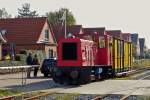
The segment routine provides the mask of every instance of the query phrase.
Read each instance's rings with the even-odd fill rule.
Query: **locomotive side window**
[[[63,43],[62,46],[62,59],[65,60],[77,60],[77,43]]]
[[[99,37],[99,48],[105,48],[105,38],[103,37]]]

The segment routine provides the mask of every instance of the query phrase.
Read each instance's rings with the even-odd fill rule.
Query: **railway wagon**
[[[113,51],[112,56],[112,70],[113,70],[115,75],[120,74],[126,74],[128,70],[129,71],[131,70],[132,62],[132,58],[133,60],[132,55],[132,43],[128,41],[122,40],[118,38],[113,38],[112,49],[112,53]]]
[[[124,74],[131,69],[132,61],[132,46],[131,42],[123,40],[107,35],[103,35],[98,37],[98,42],[91,41],[78,38],[71,38],[61,39],[58,43],[58,60],[57,65],[54,69],[53,75],[52,77],[55,82],[60,84],[64,83],[71,84],[82,84],[90,82],[92,80],[98,80],[102,78],[113,77],[118,74]]]

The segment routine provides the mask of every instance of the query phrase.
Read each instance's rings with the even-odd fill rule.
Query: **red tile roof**
[[[29,44],[27,43],[31,44],[35,44],[37,41],[40,35],[44,25],[47,20],[47,18],[45,17],[36,17],[34,18],[12,18],[4,19],[0,19],[0,29],[6,29],[6,34],[4,35],[7,40],[8,43],[25,44],[23,43]]]
[[[112,36],[118,38],[122,39],[122,34],[121,30],[106,30],[106,32],[107,34]]]
[[[82,28],[82,25],[70,25],[72,26],[68,26],[67,31],[67,33],[78,34],[79,34]]]
[[[123,33],[122,35],[122,39],[127,41],[131,42],[131,34],[129,33]]]
[[[105,27],[99,27],[95,28],[84,28],[83,31],[84,29],[84,34],[94,35],[95,34],[104,35],[105,33]]]
[[[65,36],[65,27],[63,27],[60,25],[61,26],[53,27],[52,29],[58,43],[59,39],[66,37]],[[78,34],[81,30],[82,29],[82,25],[71,25],[66,27],[66,34],[67,32],[66,36],[67,35],[70,33],[76,36],[78,36]]]

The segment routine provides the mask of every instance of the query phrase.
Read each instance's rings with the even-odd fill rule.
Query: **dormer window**
[[[45,31],[45,40],[49,40],[49,30],[47,28]]]

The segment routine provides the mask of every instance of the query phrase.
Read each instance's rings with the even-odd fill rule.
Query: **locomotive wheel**
[[[102,79],[100,75],[96,75],[98,76],[95,76],[95,81],[100,81]]]
[[[79,84],[86,84],[90,82],[91,81],[90,74],[88,73],[85,74],[84,72],[80,74],[80,77]]]

